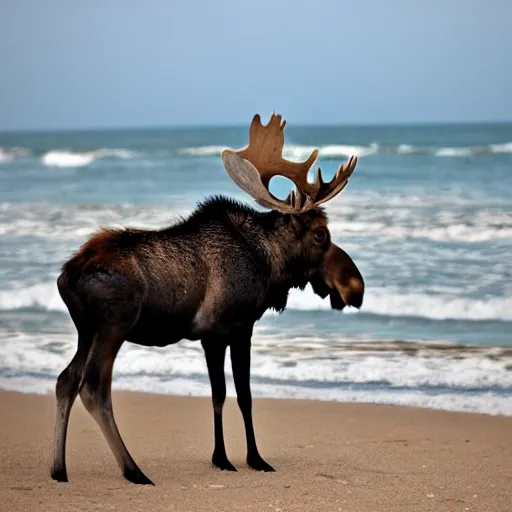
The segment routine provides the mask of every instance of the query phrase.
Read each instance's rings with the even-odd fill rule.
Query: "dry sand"
[[[451,511],[512,512],[512,418],[387,406],[291,400],[254,400],[255,426],[261,455],[276,468],[277,473],[261,473],[248,469],[245,463],[245,445],[242,421],[234,399],[229,398],[225,408],[225,433],[228,456],[239,472],[230,474],[213,468],[210,462],[213,439],[213,418],[209,399],[118,392],[114,394],[114,406],[119,428],[132,455],[156,486],[136,486],[124,480],[99,429],[78,400],[71,417],[67,454],[69,483],[61,484],[51,481],[49,474],[54,418],[54,397],[0,392],[0,511],[92,511],[99,510],[146,511],[250,511],[283,512],[293,510],[376,512]]]

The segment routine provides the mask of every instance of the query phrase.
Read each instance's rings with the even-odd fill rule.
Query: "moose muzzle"
[[[325,255],[323,265],[310,281],[314,292],[324,299],[329,294],[332,309],[342,310],[347,305],[360,308],[363,302],[364,288],[364,280],[359,270],[349,255],[335,244],[331,243],[330,247]]]

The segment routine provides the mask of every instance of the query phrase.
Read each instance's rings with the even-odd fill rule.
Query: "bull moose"
[[[316,149],[304,163],[292,162],[283,158],[285,120],[273,113],[267,125],[262,125],[260,115],[255,115],[250,126],[248,146],[240,150],[225,149],[221,156],[226,171],[236,184],[269,211],[259,211],[231,199],[220,196],[205,199],[189,217],[163,229],[100,229],[63,266],[57,281],[58,290],[78,333],[77,350],[70,363],[58,377],[56,387],[57,411],[51,477],[60,482],[68,482],[65,458],[66,435],[71,408],[78,393],[87,410],[99,425],[126,479],[136,484],[152,484],[131,456],[120,435],[114,418],[111,395],[113,364],[119,349],[125,341],[145,346],[163,347],[184,340],[200,340],[205,353],[212,394],[214,425],[213,464],[222,470],[237,471],[226,455],[223,432],[222,413],[226,395],[224,368],[226,348],[230,347],[232,369],[238,404],[244,420],[247,446],[247,465],[256,470],[269,471],[274,469],[259,455],[253,426],[250,381],[250,350],[254,324],[270,308],[280,312],[286,308],[289,289],[303,289],[309,283],[320,298],[330,297],[331,308],[341,310],[347,305],[361,308],[365,283],[352,259],[331,241],[326,214],[321,205],[341,192],[355,168],[358,159],[354,156],[340,166],[331,182],[324,182],[319,168],[314,183],[308,182],[307,175],[318,154]],[[269,192],[270,179],[277,175],[288,177],[296,187],[284,201]]]

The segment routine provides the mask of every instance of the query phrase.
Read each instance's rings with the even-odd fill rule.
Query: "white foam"
[[[488,155],[506,153],[512,153],[512,142],[508,142],[506,143],[500,143],[481,146],[463,147],[450,147],[438,149],[434,152],[436,156],[445,157],[464,157]]]
[[[421,239],[439,242],[453,241],[457,242],[472,243],[503,239],[512,239],[512,226],[508,227],[481,226],[469,225],[461,223],[452,225],[423,227],[424,226],[391,225],[380,222],[335,222],[329,222],[329,227],[331,232],[346,235],[350,233],[368,235],[373,233],[379,236],[379,238],[400,239]]]
[[[363,305],[360,311],[375,314],[389,316],[409,316],[440,320],[452,319],[473,320],[501,320],[512,321],[512,297],[505,297],[485,299],[475,299],[460,297],[454,297],[410,292],[399,293],[384,289],[366,287]],[[314,294],[309,284],[304,291],[291,290],[288,302],[288,309],[309,310],[330,309],[330,304],[328,299],[323,300]],[[347,313],[357,311],[353,309],[345,308]]]
[[[376,199],[373,203],[368,198],[353,206],[350,199],[331,206],[329,228],[333,234],[344,236],[351,234],[374,235],[381,239],[421,239],[439,242],[455,242],[472,243],[499,240],[512,239],[512,220],[509,204],[500,210],[477,205],[463,209],[464,201],[458,209],[454,208],[455,197],[452,204],[447,204],[442,200],[434,200],[430,203],[427,198],[417,198],[411,197],[401,203],[393,198]],[[424,203],[425,209],[417,208]]]
[[[116,149],[103,148],[87,152],[75,152],[67,150],[52,150],[44,154],[41,158],[41,162],[46,166],[66,168],[71,167],[80,167],[88,165],[100,158],[113,158],[128,159],[133,158],[137,155],[133,152],[125,149]]]
[[[5,162],[12,160],[13,156],[11,153],[6,150],[5,150],[2,148],[0,148],[0,163]]]
[[[88,165],[96,159],[94,152],[82,153],[76,153],[65,151],[52,150],[43,155],[41,159],[42,163],[47,166],[62,167],[78,167]]]
[[[360,157],[375,155],[380,151],[397,155],[409,155],[429,153],[439,157],[468,157],[512,152],[512,142],[479,146],[463,147],[446,147],[440,148],[430,147],[418,147],[405,143],[394,146],[382,146],[377,143],[372,143],[368,146],[335,144],[319,146],[308,145],[286,144],[283,149],[283,156],[293,161],[305,161],[316,148],[319,152],[319,158],[326,159],[335,159],[354,155]],[[214,145],[182,148],[178,151],[178,155],[196,157],[209,157],[220,156],[222,152],[228,146]]]
[[[101,226],[121,227],[128,226],[144,228],[158,228],[173,223],[178,219],[178,215],[187,215],[191,209],[191,205],[177,199],[173,199],[174,207],[160,207],[128,204],[104,205],[97,207],[93,205],[69,205],[38,203],[0,203],[0,234],[16,236],[35,236],[44,238],[48,240],[83,240]],[[73,250],[79,249],[77,245]]]
[[[441,157],[468,157],[474,154],[474,148],[441,148],[435,151],[435,155]]]
[[[407,144],[402,144],[398,145],[395,152],[400,155],[409,155],[414,154],[420,152],[420,150],[419,149]]]
[[[179,155],[195,157],[197,156],[201,157],[216,156],[220,156],[222,152],[228,146],[210,145],[208,146],[192,147],[180,149],[178,152]]]
[[[349,157],[353,155],[360,157],[370,156],[377,153],[378,149],[378,144],[374,143],[369,146],[345,145],[329,145],[321,146],[317,148],[313,146],[285,145],[283,151],[283,155],[284,157],[293,161],[303,161],[307,159],[315,149],[318,149],[318,157],[321,159],[332,159],[336,158]]]
[[[320,341],[312,346],[308,343],[282,340],[278,350],[268,351],[269,344],[265,345],[266,350],[260,355],[257,336],[255,336],[254,349],[255,355],[252,368],[252,374],[261,378],[276,379],[280,381],[303,382],[313,381],[324,384],[371,384],[378,387],[407,388],[430,387],[437,388],[478,389],[487,390],[491,388],[512,389],[512,376],[506,365],[512,363],[512,355],[500,355],[501,349],[494,354],[490,348],[464,352],[463,347],[456,351],[445,354],[442,349],[430,348],[419,344],[409,343],[407,348],[415,351],[414,355],[393,347],[380,346],[378,342],[373,342],[370,347],[364,349],[364,342],[357,347],[351,348],[351,343],[334,342],[329,343]],[[304,345],[315,350],[303,350]]]
[[[416,355],[389,347],[384,350],[377,341],[373,343],[374,350],[360,346],[352,347],[350,343],[303,342],[265,337],[256,332],[253,340],[252,384],[253,396],[309,398],[313,399],[410,405],[442,409],[512,415],[512,373],[506,369],[512,358],[502,349],[483,348],[477,349],[461,347],[452,355],[446,355],[444,350],[418,343]],[[124,344],[116,361],[113,388],[171,394],[208,396],[210,391],[204,354],[199,342],[183,342],[178,345],[157,349]],[[72,357],[76,346],[76,333],[31,334],[0,331],[0,367],[4,370],[0,380],[0,388],[28,392],[53,392],[56,378]],[[228,396],[235,396],[230,366],[226,365]],[[315,350],[303,350],[310,346]]]
[[[67,312],[67,308],[62,301],[58,292],[55,279],[54,281],[46,282],[27,287],[18,287],[14,289],[5,290],[0,290],[0,310],[13,310],[25,308],[38,308],[53,311],[62,311]]]
[[[300,386],[284,385],[279,386],[257,383],[251,384],[253,398],[283,398],[306,399],[347,403],[367,403],[413,407],[460,412],[507,416],[512,416],[512,401],[509,397],[490,392],[476,395],[466,395],[447,393],[432,394],[419,391],[411,391],[407,392],[374,390],[368,391],[344,390],[332,388],[319,390]],[[147,376],[143,376],[136,379],[130,378],[114,377],[113,389],[123,391],[136,391],[166,395],[210,397],[211,392],[209,383],[180,378],[163,381]],[[0,377],[0,389],[39,394],[53,393],[55,388],[55,380],[39,380],[23,376],[10,378]],[[236,395],[232,386],[228,383],[227,396],[234,398]]]
[[[374,143],[369,146],[345,145],[327,145],[318,147],[312,146],[288,144],[283,147],[283,157],[295,161],[302,161],[308,158],[315,149],[318,149],[320,158],[328,159],[355,155],[361,157],[375,154],[378,150],[378,145]],[[179,155],[195,157],[205,157],[220,156],[222,152],[228,146],[210,145],[209,146],[191,147],[180,149],[178,152]]]
[[[379,149],[379,145],[376,143],[372,143],[368,146],[346,145],[333,145],[320,147],[319,152],[319,158],[335,158],[341,156],[345,156],[349,157],[353,155],[360,157],[363,157],[373,155],[377,153]]]
[[[512,142],[507,142],[509,143],[495,144],[491,144],[490,146],[491,152],[496,153],[512,153]]]
[[[466,200],[455,195],[435,197],[428,195],[391,196],[366,193],[355,195],[346,194],[341,202],[329,205],[329,227],[335,238],[356,235],[373,236],[378,240],[387,239],[398,240],[421,239],[439,242],[450,241],[470,243],[512,239],[512,220],[509,203],[500,204],[497,199],[490,203],[486,198]],[[62,240],[83,238],[102,225],[116,226],[163,227],[177,220],[178,216],[186,216],[195,205],[182,199],[173,198],[172,206],[143,206],[130,204],[94,206],[90,205],[77,205],[5,203],[0,203],[0,234],[36,236]]]
[[[385,289],[366,287],[363,305],[360,311],[379,315],[401,317],[408,316],[426,318],[436,320],[489,320],[512,321],[512,297],[498,297],[487,299],[475,299],[413,292],[401,293]],[[53,311],[67,311],[58,293],[55,280],[26,287],[21,287],[5,290],[0,290],[0,310],[14,310],[24,308],[35,308]],[[287,309],[310,311],[331,309],[329,299],[322,299],[314,293],[309,284],[304,291],[290,290]],[[357,309],[346,307],[344,313],[358,313]]]

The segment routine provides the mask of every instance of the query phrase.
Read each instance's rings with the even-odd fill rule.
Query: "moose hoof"
[[[260,471],[269,472],[275,472],[275,469],[262,459],[261,456],[257,455],[258,456],[248,456],[247,458],[247,462],[249,466],[253,469]]]
[[[212,457],[212,461],[213,465],[222,470],[237,472],[236,468],[232,465],[225,455],[221,456],[219,456],[214,453]]]
[[[156,485],[138,468],[133,469],[126,469],[123,474],[126,479],[131,482],[135,484],[142,485]]]
[[[51,478],[56,481],[59,482],[63,483],[67,483],[68,481],[67,473],[65,469],[52,469],[51,474]]]

